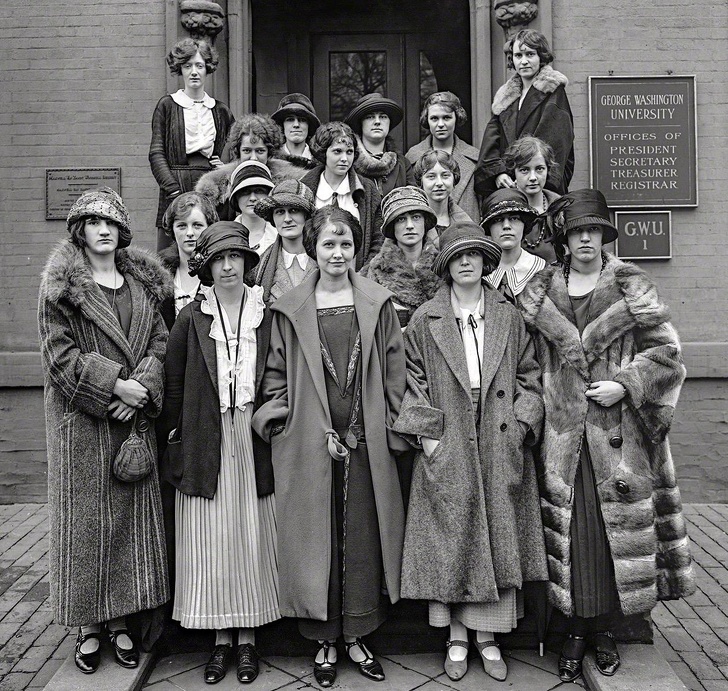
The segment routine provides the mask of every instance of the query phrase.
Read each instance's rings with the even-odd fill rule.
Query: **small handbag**
[[[112,470],[115,477],[121,481],[129,483],[143,479],[151,473],[153,461],[152,451],[146,433],[150,427],[148,421],[142,417],[137,424],[137,412],[135,412],[131,431],[128,438],[123,442],[113,462]]]

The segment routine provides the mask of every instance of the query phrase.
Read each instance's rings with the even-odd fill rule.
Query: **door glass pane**
[[[423,109],[426,99],[432,94],[438,91],[437,79],[430,61],[427,55],[424,51],[419,51],[420,98],[420,104],[419,113]],[[430,132],[427,130],[420,128],[421,138]]]
[[[360,51],[356,52],[329,52],[329,69],[330,119],[334,121],[343,120],[359,99],[366,94],[376,92],[386,96],[387,55],[385,51]]]

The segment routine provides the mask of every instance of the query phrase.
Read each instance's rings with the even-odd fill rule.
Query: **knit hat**
[[[465,250],[476,249],[483,254],[486,267],[484,267],[484,275],[497,268],[501,258],[502,250],[493,240],[486,236],[482,228],[471,221],[455,222],[447,228],[440,237],[440,252],[433,263],[432,271],[441,277],[446,274],[450,260],[457,254]],[[487,271],[487,266],[493,267]]]
[[[566,244],[568,231],[580,227],[596,225],[602,227],[602,245],[615,241],[618,235],[616,227],[612,224],[608,206],[602,193],[598,190],[586,188],[569,192],[552,203],[548,208],[546,214],[546,222],[551,227],[553,242],[562,244]]]
[[[230,180],[230,192],[229,199],[231,206],[235,207],[235,200],[236,194],[248,187],[260,186],[272,189],[274,186],[269,168],[265,165],[257,161],[249,160],[241,163],[237,166],[231,175]]]
[[[74,222],[85,217],[97,217],[112,221],[119,227],[119,235],[117,249],[121,249],[129,246],[132,238],[129,213],[118,193],[108,187],[99,187],[84,192],[73,204],[67,217],[67,228],[70,232]]]
[[[245,269],[246,273],[258,264],[260,257],[249,245],[249,230],[241,224],[233,221],[219,221],[207,227],[202,231],[197,240],[194,253],[188,262],[189,275],[193,276],[197,275],[204,286],[214,285],[209,265],[210,260],[217,254],[226,250],[237,249],[242,251],[245,256]]]
[[[350,126],[357,134],[361,135],[362,131],[362,121],[365,116],[377,112],[381,112],[387,114],[390,120],[390,130],[395,128],[403,120],[403,109],[393,100],[383,97],[382,94],[374,92],[361,97],[343,121]]]
[[[480,224],[484,229],[487,235],[490,235],[490,224],[502,216],[507,215],[517,214],[522,218],[525,228],[529,227],[538,214],[528,203],[526,195],[518,189],[510,188],[502,188],[492,193],[485,201],[485,217]]]
[[[418,187],[409,185],[396,188],[391,191],[383,198],[381,204],[383,218],[382,231],[384,236],[391,239],[395,238],[394,224],[397,218],[409,212],[417,211],[423,214],[425,221],[425,231],[427,232],[437,224],[437,217],[429,206],[424,191]]]
[[[259,201],[254,208],[255,213],[273,225],[273,214],[276,208],[285,207],[293,207],[303,211],[309,219],[315,209],[315,198],[310,188],[298,180],[288,179],[280,182],[273,188],[269,196]]]
[[[270,117],[282,128],[286,118],[292,116],[297,116],[306,119],[309,125],[309,133],[312,134],[315,129],[319,127],[321,123],[317,115],[312,103],[308,97],[301,93],[292,93],[285,96],[280,100],[278,108]]]

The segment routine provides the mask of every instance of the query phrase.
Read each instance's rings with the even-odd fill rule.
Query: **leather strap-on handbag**
[[[151,473],[153,461],[152,451],[146,434],[149,429],[149,423],[144,417],[135,412],[131,431],[128,438],[123,442],[113,462],[112,470],[115,477],[121,481],[129,483],[143,479]]]

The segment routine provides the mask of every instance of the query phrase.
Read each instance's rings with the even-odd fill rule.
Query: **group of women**
[[[393,150],[388,131],[403,119],[400,106],[376,93],[361,98],[345,121],[320,124],[310,101],[300,93],[287,96],[272,117],[250,114],[233,124],[229,110],[204,92],[205,77],[216,68],[215,52],[203,42],[184,39],[168,55],[170,70],[183,76],[185,88],[161,100],[155,112],[150,160],[160,186],[159,225],[172,244],[157,257],[132,246],[129,214],[117,193],[105,188],[83,194],[68,214],[69,239],[54,249],[43,273],[39,303],[48,439],[52,593],[57,621],[79,627],[74,660],[83,673],[97,671],[102,639],[108,635],[118,665],[137,666],[139,641],[126,616],[147,611],[147,643],[154,638],[160,611],[173,593],[171,616],[185,628],[215,630],[215,644],[203,675],[208,684],[222,680],[234,656],[238,681],[253,682],[260,668],[254,630],[281,617],[296,617],[301,635],[317,643],[313,675],[323,688],[336,681],[338,642],[363,676],[381,682],[385,671],[363,639],[379,627],[399,597],[429,601],[429,624],[449,629],[443,669],[455,681],[467,672],[471,635],[486,674],[503,681],[508,671],[494,635],[512,630],[524,613],[524,584],[547,581],[549,602],[568,617],[570,632],[560,653],[559,674],[566,682],[579,676],[586,647],[593,647],[600,672],[613,675],[621,662],[610,631],[612,615],[649,612],[658,599],[682,597],[694,588],[689,548],[667,436],[684,373],[678,337],[651,281],[643,271],[604,252],[616,236],[604,198],[597,190],[566,191],[574,165],[565,77],[548,66],[553,58],[542,35],[526,30],[505,46],[516,75],[498,92],[480,153],[454,135],[466,115],[454,93],[438,92],[427,99],[421,120],[431,135],[404,155]],[[114,461],[136,434],[159,459],[140,479],[119,478]]]

